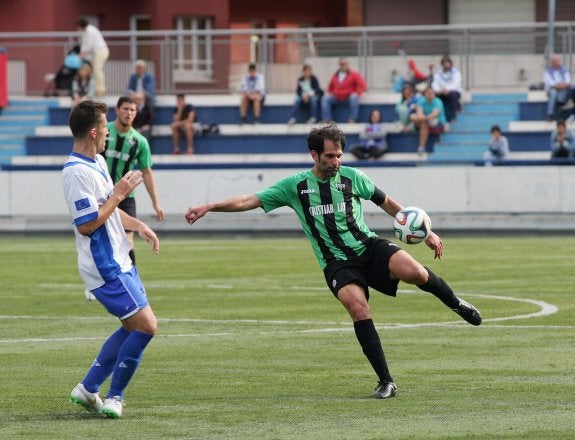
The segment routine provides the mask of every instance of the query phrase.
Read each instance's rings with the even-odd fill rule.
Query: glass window
[[[180,32],[176,38],[173,72],[174,72],[174,82],[199,82],[212,80],[213,72],[212,37],[205,32],[212,30],[213,19],[210,17],[175,17],[175,29]]]

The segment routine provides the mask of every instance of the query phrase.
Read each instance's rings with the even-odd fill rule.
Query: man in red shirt
[[[322,100],[322,116],[324,121],[332,120],[332,106],[350,105],[350,114],[348,122],[353,123],[358,119],[359,107],[359,102],[361,94],[366,91],[367,87],[365,80],[360,73],[350,68],[347,58],[341,57],[339,60],[339,69],[334,73],[328,86],[327,91]]]

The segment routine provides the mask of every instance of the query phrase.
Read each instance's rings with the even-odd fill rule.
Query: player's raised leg
[[[482,318],[479,311],[471,304],[457,297],[449,286],[444,280],[422,265],[406,252],[402,250],[395,253],[390,259],[389,268],[392,276],[407,283],[416,285],[422,290],[431,293],[439,299],[448,307],[459,315],[470,324],[477,326],[481,324]]]

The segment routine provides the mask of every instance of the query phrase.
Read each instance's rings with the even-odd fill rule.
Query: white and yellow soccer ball
[[[406,207],[399,211],[395,216],[393,224],[394,232],[398,239],[407,244],[416,244],[425,240],[429,235],[431,231],[431,221],[428,215],[423,209],[416,207]]]

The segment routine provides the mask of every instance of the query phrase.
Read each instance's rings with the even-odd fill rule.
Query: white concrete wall
[[[380,188],[403,204],[420,206],[428,211],[437,229],[558,229],[575,230],[575,167],[544,167],[444,167],[382,168],[366,168],[366,172]],[[161,224],[154,221],[152,207],[143,184],[137,191],[139,216],[159,230],[189,230],[182,217],[189,206],[226,198],[239,193],[253,193],[300,169],[247,169],[243,170],[156,170],[160,199],[168,219]],[[63,197],[60,171],[1,171],[0,176],[0,231],[31,230],[65,230],[71,227]],[[298,229],[297,221],[289,209],[285,208],[266,216],[261,210],[235,214],[213,213],[193,226],[194,230],[259,230]],[[369,224],[376,229],[387,226],[388,219],[381,217],[380,209],[368,202],[364,205]]]

